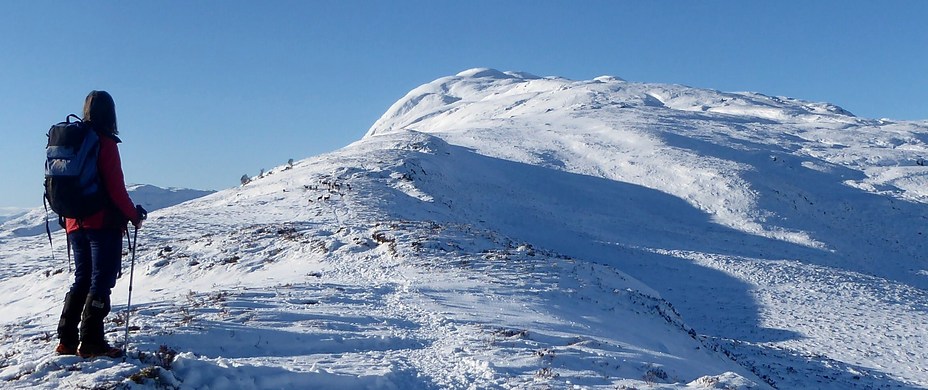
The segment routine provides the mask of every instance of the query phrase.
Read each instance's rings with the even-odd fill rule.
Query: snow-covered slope
[[[38,237],[20,237],[0,244],[0,258],[19,256],[0,272],[0,296],[7,300],[0,350],[0,383],[9,388],[106,387],[132,384],[137,388],[376,388],[399,389],[464,388],[907,388],[928,386],[928,356],[925,236],[928,169],[921,164],[928,151],[928,123],[861,119],[835,106],[747,93],[727,93],[670,85],[632,83],[613,77],[576,81],[476,68],[416,88],[392,106],[361,140],[338,151],[277,168],[251,183],[154,212],[142,232],[135,270],[130,355],[126,362],[51,356],[58,305],[69,279],[61,257],[54,261]],[[122,278],[113,294],[117,312],[125,309],[127,279]],[[121,338],[125,316],[115,316],[110,339]]]
[[[928,177],[923,160],[928,154],[926,123],[899,123],[861,119],[834,105],[744,93],[727,93],[670,85],[632,83],[606,77],[580,82],[551,78],[542,79],[484,69],[474,69],[421,86],[396,103],[369,131],[367,137],[411,130],[428,133],[487,157],[545,168],[562,172],[603,179],[624,196],[644,195],[644,201],[580,203],[612,206],[599,214],[617,214],[593,226],[587,220],[545,221],[544,227],[557,222],[575,234],[592,234],[603,241],[666,248],[695,240],[655,233],[670,229],[675,236],[690,230],[703,241],[722,242],[720,250],[756,253],[758,249],[723,242],[735,233],[761,251],[780,250],[779,256],[812,256],[807,261],[863,271],[922,287],[927,287],[924,229],[928,196]],[[553,187],[570,193],[570,188],[539,183],[535,191],[550,193]],[[532,216],[558,205],[542,203]],[[690,224],[701,219],[706,228],[678,226]],[[488,173],[470,169],[478,181]],[[632,216],[635,224],[624,223],[629,213],[644,214]],[[637,205],[632,210],[616,209],[629,204]],[[705,241],[706,235],[721,235]]]

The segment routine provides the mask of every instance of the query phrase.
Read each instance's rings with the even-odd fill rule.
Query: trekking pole
[[[123,350],[123,362],[126,362],[129,334],[129,319],[131,311],[131,298],[133,286],[134,263],[135,263],[138,234],[139,229],[136,225],[133,236],[132,255],[130,269],[130,278],[129,282],[128,293],[125,330],[125,338]]]

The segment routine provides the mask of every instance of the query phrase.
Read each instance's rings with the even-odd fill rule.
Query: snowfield
[[[57,320],[70,277],[63,244],[50,251],[46,236],[0,231],[0,296],[5,297],[0,365],[0,388],[264,389],[301,388],[395,389],[884,389],[928,387],[928,185],[928,123],[859,118],[835,105],[750,93],[727,93],[675,85],[635,83],[608,76],[582,81],[476,68],[415,88],[386,111],[364,138],[340,150],[278,167],[246,184],[152,212],[139,236],[129,327],[129,355],[126,361],[53,355]],[[131,254],[127,253],[107,329],[111,342],[123,345]]]

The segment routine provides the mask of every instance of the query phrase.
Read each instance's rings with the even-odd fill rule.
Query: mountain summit
[[[751,93],[726,93],[677,85],[636,83],[609,76],[582,81],[478,68],[420,86],[395,103],[360,140],[340,150],[279,167],[249,183],[151,213],[140,238],[128,362],[88,361],[50,355],[57,303],[69,279],[62,263],[41,247],[38,237],[19,237],[1,247],[0,295],[13,303],[1,323],[9,341],[0,348],[0,379],[12,388],[113,387],[130,384],[144,388],[527,388],[737,388],[832,389],[928,386],[926,346],[928,267],[924,241],[928,207],[928,123],[859,118],[834,105]],[[114,290],[114,311],[125,310],[125,277]]]
[[[653,190],[710,223],[707,227],[718,227],[785,248],[784,256],[812,254],[816,263],[846,267],[928,288],[928,281],[919,270],[926,268],[923,206],[928,200],[926,123],[899,122],[858,118],[835,105],[750,93],[727,93],[676,85],[633,83],[606,76],[585,82],[484,69],[474,69],[418,87],[394,104],[368,131],[366,138],[405,132],[422,132],[488,157],[630,185],[639,190]],[[603,241],[629,241],[635,246],[664,237],[663,230],[678,234],[693,231],[687,242],[706,237],[706,232],[685,227],[693,222],[662,206],[653,211],[655,195],[603,221],[607,226],[591,226],[588,221],[577,221],[571,232],[587,236],[591,230],[608,232]],[[596,212],[609,214],[625,203],[617,201],[585,206],[610,206]],[[531,191],[550,192],[552,182],[529,183]],[[643,209],[648,216],[629,223],[618,222]],[[560,215],[540,226],[568,224]],[[892,239],[873,239],[875,233]],[[718,244],[730,250],[738,246]]]
[[[575,81],[554,77],[543,78],[522,72],[502,72],[485,67],[465,71],[453,76],[442,78],[414,89],[392,106],[369,130],[368,136],[414,127],[419,129],[457,127],[450,122],[536,116],[552,112],[596,110],[613,108],[632,109],[667,114],[667,109],[689,113],[690,120],[700,118],[699,113],[713,113],[745,118],[749,121],[775,121],[784,123],[833,122],[852,124],[872,124],[876,122],[859,119],[849,112],[833,104],[808,102],[784,97],[772,97],[754,93],[729,93],[674,85],[627,82],[621,78],[610,76],[601,76],[589,81]]]

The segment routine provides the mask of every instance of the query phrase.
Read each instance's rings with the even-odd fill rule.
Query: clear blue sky
[[[45,134],[51,124],[81,110],[83,99],[91,89],[104,89],[114,95],[123,143],[120,147],[127,182],[219,190],[237,185],[240,176],[339,148],[361,138],[372,123],[395,101],[417,85],[473,67],[487,67],[581,80],[609,74],[632,81],[674,83],[730,91],[751,91],[835,103],[862,117],[928,120],[928,1],[441,1],[225,1],[89,2],[0,1],[0,117],[3,137],[0,143],[1,206],[33,207],[41,205]]]

